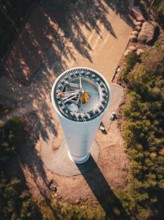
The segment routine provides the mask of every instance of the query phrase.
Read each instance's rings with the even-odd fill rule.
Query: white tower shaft
[[[84,122],[78,122],[72,121],[63,117],[64,116],[60,115],[59,118],[64,134],[66,142],[68,149],[70,159],[71,159],[76,163],[82,163],[86,161],[89,158],[90,154],[90,148],[93,141],[95,137],[96,131],[97,131],[102,119],[102,114],[100,117],[93,119],[95,120]]]

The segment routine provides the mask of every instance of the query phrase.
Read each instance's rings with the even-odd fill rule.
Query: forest
[[[164,205],[164,159],[164,127],[163,123],[164,119],[164,77],[163,79],[164,71],[164,59],[163,55],[164,53],[163,40],[157,42],[154,46],[150,48],[140,57],[137,56],[135,52],[131,53],[126,60],[126,65],[120,77],[121,82],[126,84],[126,103],[122,110],[123,121],[122,126],[124,138],[127,146],[127,151],[130,157],[130,172],[131,174],[129,180],[128,198],[124,199],[130,200],[126,204],[129,211],[137,213],[145,219],[149,218],[158,219],[163,219],[162,212],[162,208]]]

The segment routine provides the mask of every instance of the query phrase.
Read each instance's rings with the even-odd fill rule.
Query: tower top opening
[[[60,75],[55,82],[53,86],[52,95],[52,100],[55,108],[65,117],[71,120],[76,121],[80,121],[80,122],[92,120],[102,114],[105,110],[107,106],[110,99],[110,90],[108,85],[106,81],[101,74],[94,70],[88,68],[82,67],[70,69]]]

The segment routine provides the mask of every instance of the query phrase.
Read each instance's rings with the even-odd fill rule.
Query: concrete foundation
[[[53,146],[50,144],[53,144],[53,141],[49,142],[42,142],[40,148],[41,146],[41,156],[42,160],[47,168],[52,172],[57,174],[65,176],[69,176],[80,175],[81,173],[77,165],[76,165],[74,160],[70,160],[69,156],[68,155],[68,149],[66,144],[64,140],[62,144],[57,150],[53,150]],[[100,150],[98,145],[95,140],[91,146],[90,152],[91,153],[86,156],[88,157],[83,159],[87,160],[90,155],[96,163],[97,163]],[[85,166],[85,162],[84,164],[84,169],[85,167],[84,173],[86,170],[86,172],[92,169],[92,167],[90,166]],[[88,163],[89,159],[88,161],[86,163]]]

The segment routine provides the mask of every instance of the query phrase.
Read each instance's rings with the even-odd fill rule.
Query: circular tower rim
[[[51,98],[53,105],[55,109],[59,115],[67,120],[78,123],[87,123],[92,121],[97,118],[101,117],[102,114],[107,110],[110,100],[111,95],[111,91],[108,83],[104,77],[97,71],[91,68],[85,67],[75,67],[67,70],[62,73],[61,74],[54,83],[52,89],[51,94]],[[103,104],[102,105],[101,109],[98,109],[99,111],[100,112],[96,111],[98,113],[92,114],[92,116],[87,120],[76,120],[70,117],[66,116],[66,114],[62,113],[58,105],[57,100],[55,97],[56,92],[58,83],[62,81],[64,83],[65,80],[64,77],[67,77],[67,74],[72,74],[74,77],[74,73],[78,72],[79,71],[86,73],[82,76],[83,78],[81,79],[91,80],[89,81],[94,81],[95,85],[99,87],[100,87],[100,91],[102,88],[99,86],[102,84],[103,89],[105,92],[105,94],[102,93],[105,98],[101,100]],[[92,79],[91,76],[91,75],[95,75],[96,79]],[[77,77],[79,77],[78,75]],[[100,92],[102,92],[101,90]]]

